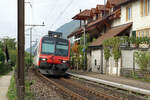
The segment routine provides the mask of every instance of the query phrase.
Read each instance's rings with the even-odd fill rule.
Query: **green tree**
[[[7,37],[8,38],[5,38],[2,40],[3,44],[5,47],[5,49],[7,45],[7,47],[9,56],[12,67],[13,66],[17,65],[16,64],[17,53],[16,46],[16,42],[15,38],[11,38]]]
[[[106,62],[105,71],[107,75],[107,69],[109,66],[108,61],[109,63],[109,59],[111,55],[110,50],[110,41],[109,40],[105,40],[103,41],[104,55]]]
[[[9,49],[16,49],[16,42],[15,38],[12,38],[12,39],[8,37],[4,39],[3,40],[3,44],[8,46]]]
[[[114,37],[108,40],[104,41],[103,45],[104,47],[104,52],[105,58],[108,64],[108,60],[111,55],[110,52],[110,48],[112,48],[112,53],[115,61],[115,65],[117,68],[117,76],[119,74],[118,71],[119,71],[118,68],[118,61],[121,56],[121,51],[120,46],[123,41],[124,43],[124,40],[121,40],[120,37]]]

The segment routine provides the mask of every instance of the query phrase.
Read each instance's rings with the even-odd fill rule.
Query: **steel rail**
[[[65,82],[73,85],[81,88],[86,91],[95,95],[103,98],[107,100],[119,100],[119,98],[106,94],[91,88],[87,87],[84,86],[76,82],[72,82],[71,80],[67,80],[63,78],[60,79],[64,81],[65,81]]]
[[[83,97],[76,93],[64,87],[59,84],[58,84],[52,80],[51,80],[40,73],[36,70],[36,74],[40,77],[42,78],[40,79],[43,79],[49,82],[57,87],[67,94],[71,96],[73,99],[78,100],[89,100],[87,98]]]

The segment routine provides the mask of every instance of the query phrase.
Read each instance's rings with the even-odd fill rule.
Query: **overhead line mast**
[[[42,25],[31,24],[27,24],[24,26],[28,26],[31,27],[30,30],[30,64],[32,64],[32,33],[33,27],[37,27],[38,25],[38,27],[45,26],[44,23],[44,21]]]

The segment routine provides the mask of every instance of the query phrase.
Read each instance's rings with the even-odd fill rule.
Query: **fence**
[[[133,78],[143,79],[148,80],[150,80],[150,70],[142,71],[140,69],[136,69],[134,70],[130,68],[121,68],[121,76]]]

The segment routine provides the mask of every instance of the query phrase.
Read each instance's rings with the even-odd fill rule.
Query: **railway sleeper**
[[[85,90],[90,93],[94,94],[100,97],[107,98],[110,100],[119,100],[119,98],[105,94],[99,91],[97,91],[91,88],[87,88],[82,86],[83,85],[80,85],[76,82],[72,82],[69,80],[67,80],[63,78],[61,78],[62,80],[67,82],[71,84],[81,88]]]

